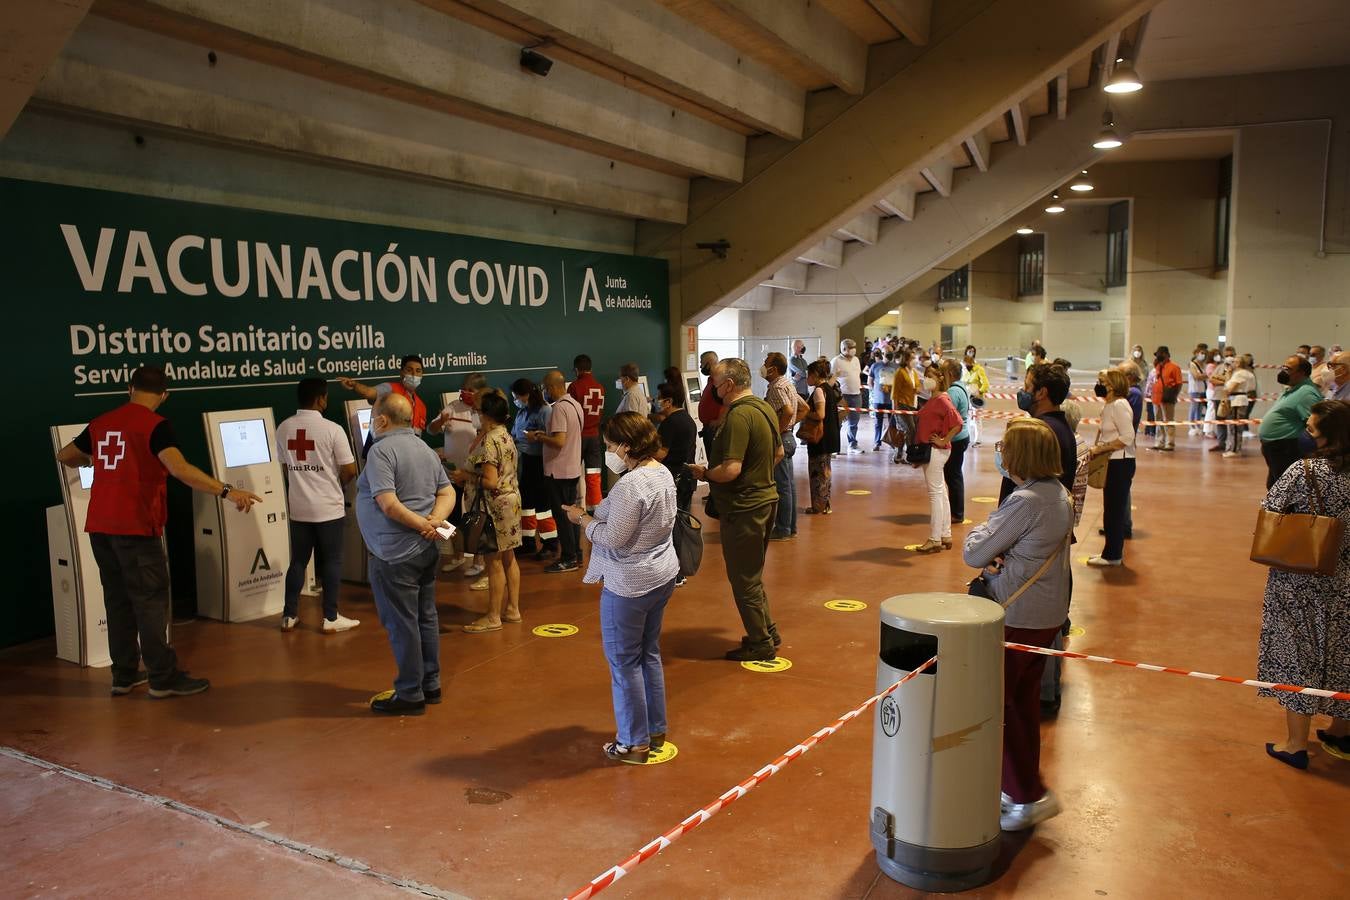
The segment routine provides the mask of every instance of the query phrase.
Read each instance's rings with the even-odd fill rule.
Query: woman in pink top
[[[930,459],[923,466],[930,503],[930,538],[917,549],[921,553],[931,553],[952,548],[950,507],[944,479],[944,467],[950,455],[952,438],[963,428],[962,418],[947,394],[948,381],[940,366],[930,366],[925,372],[923,386],[931,398],[919,409],[916,427],[916,442],[931,446]]]

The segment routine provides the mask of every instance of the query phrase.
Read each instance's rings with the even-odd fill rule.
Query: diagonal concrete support
[[[4,137],[67,41],[84,19],[93,0],[6,0],[0,25],[0,140]]]
[[[1008,108],[1036,85],[1043,85],[1155,5],[1154,0],[988,0],[973,18],[961,21],[953,3],[935,6],[932,44],[917,58],[768,168],[674,234],[648,240],[640,229],[638,253],[666,256],[671,261],[672,293],[680,302],[679,321],[698,322],[724,298],[737,296],[899,185],[904,179],[948,153],[951,146]],[[726,260],[711,259],[694,244],[726,237],[732,248]]]

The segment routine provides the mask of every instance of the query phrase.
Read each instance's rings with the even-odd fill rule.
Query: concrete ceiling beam
[[[852,240],[871,245],[877,241],[880,217],[876,212],[868,210],[855,217],[837,230],[837,234],[843,234],[847,240]]]
[[[843,241],[831,236],[798,255],[795,260],[804,263],[832,268],[837,268],[842,264],[843,254]]]
[[[754,58],[743,58],[736,49],[651,0],[417,0],[424,5],[527,46],[542,40],[548,42],[538,50],[549,57],[619,83],[727,127],[770,133],[795,141],[802,135],[805,99],[805,90]]]
[[[5,0],[3,21],[0,25],[0,140],[5,136],[62,49],[88,13],[92,0]]]
[[[903,184],[884,195],[877,201],[877,205],[891,215],[896,216],[906,221],[913,221],[915,213],[916,192],[913,186],[908,184]]]
[[[1068,109],[1068,104],[1070,89],[1068,71],[1058,74],[1055,79],[1056,89],[1056,115],[1057,119],[1062,120],[1067,117]]]
[[[915,45],[924,45],[928,43],[932,14],[933,0],[870,0],[870,5],[908,40]]]
[[[659,0],[663,5],[746,54],[755,57],[809,89],[832,84],[848,94],[862,94],[866,83],[867,44],[826,10],[816,4],[775,0]]]
[[[991,142],[986,132],[982,128],[966,139],[964,143],[973,163],[982,173],[989,170],[990,160]]]
[[[921,170],[923,176],[941,196],[946,197],[950,196],[952,192],[954,169],[952,162],[946,158],[940,158]]]
[[[546,78],[527,73],[519,65],[519,44],[436,12],[414,0],[351,0],[340,7],[314,0],[278,4],[269,0],[232,0],[227,4],[202,0],[97,0],[94,13],[155,33],[427,109],[450,114],[670,174],[739,181],[743,173],[746,137],[572,66],[557,65]]]
[[[805,288],[807,277],[808,265],[804,263],[793,261],[784,266],[760,284],[760,286],[800,292]]]
[[[767,285],[761,285],[756,287],[731,303],[730,307],[743,310],[766,312],[772,310],[775,293],[775,288]]]
[[[1018,100],[1009,109],[1014,137],[1018,146],[1026,146],[1029,135],[1029,118],[1024,100]]]

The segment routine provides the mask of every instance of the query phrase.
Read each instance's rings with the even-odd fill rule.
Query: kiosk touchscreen
[[[94,467],[69,468],[58,463],[57,468],[62,491],[62,504],[46,508],[46,514],[54,616],[56,628],[58,658],[84,666],[100,667],[110,665],[106,616],[100,579],[89,536],[84,530],[94,475]],[[51,435],[54,450],[58,451],[77,437],[85,428],[84,424],[52,426]]]
[[[698,416],[698,406],[703,390],[700,373],[696,372],[684,371],[682,375],[685,389],[686,409],[695,422],[701,433],[702,424]],[[695,463],[707,466],[707,454],[702,439],[695,439]]]
[[[264,498],[247,513],[241,513],[224,500],[194,491],[194,537],[198,592],[198,614],[228,622],[244,621],[281,613],[284,603],[284,580],[289,561],[289,537],[283,473],[275,454],[275,425],[271,408],[204,413],[203,418],[214,477]]]
[[[356,478],[344,485],[345,511],[344,538],[341,577],[343,581],[361,584],[368,583],[368,552],[361,534],[355,512]],[[364,456],[363,451],[370,428],[372,408],[368,401],[361,399],[345,400],[345,418],[358,470],[364,467]]]

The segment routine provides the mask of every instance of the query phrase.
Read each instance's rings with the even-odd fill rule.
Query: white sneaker
[[[1063,810],[1054,792],[1047,791],[1041,799],[1030,803],[1017,804],[1013,803],[1001,809],[1000,826],[1002,831],[1017,831],[1029,829],[1042,822],[1057,815]]]
[[[360,625],[360,621],[345,617],[339,614],[334,620],[324,620],[322,627],[323,633],[337,633],[352,629]]]
[[[444,564],[441,568],[442,573],[448,573],[453,571],[463,565],[465,559],[461,556],[456,558],[451,561]]]
[[[474,578],[481,575],[484,571],[484,567],[481,565],[472,565],[464,570],[463,575],[467,578]]]
[[[1233,458],[1239,455],[1234,451],[1225,451],[1221,454],[1223,458]]]
[[[281,620],[280,630],[283,632],[289,632],[296,628],[299,621],[298,617],[291,617],[283,616]]]
[[[1093,556],[1087,560],[1087,565],[1094,567],[1121,567],[1123,564],[1123,560],[1109,560],[1099,556]]]

